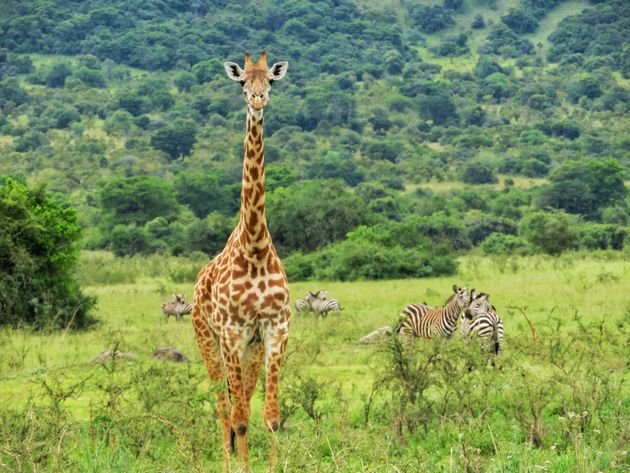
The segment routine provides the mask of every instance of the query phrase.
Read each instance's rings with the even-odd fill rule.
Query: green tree
[[[202,173],[181,173],[176,176],[174,187],[177,199],[180,203],[188,206],[198,218],[203,218],[211,212],[217,211],[227,215],[232,215],[239,209],[240,181],[232,183],[226,173],[218,171]]]
[[[471,184],[478,184],[497,183],[498,179],[494,173],[493,169],[486,163],[478,161],[469,161],[464,164],[462,171],[462,181]]]
[[[113,179],[105,183],[100,193],[100,204],[103,212],[106,217],[106,224],[110,228],[118,224],[143,226],[147,222],[161,215],[170,220],[175,217],[179,209],[172,187],[169,183],[155,177],[145,176],[136,176],[134,177]]]
[[[539,207],[552,207],[558,209],[563,209],[570,213],[582,214],[590,218],[598,217],[601,209],[614,205],[626,206],[625,199],[627,192],[624,181],[627,169],[615,159],[609,159],[602,161],[595,160],[581,161],[570,161],[566,162],[551,173],[549,178],[550,184],[542,189],[537,202]]]
[[[520,235],[544,252],[549,254],[556,255],[575,247],[576,237],[574,230],[576,218],[561,211],[552,212],[536,211],[525,216],[520,223]]]
[[[300,251],[309,252],[344,238],[347,232],[368,220],[368,214],[364,202],[358,197],[350,193],[342,181],[330,180],[311,180],[284,188],[280,188],[270,194],[268,200],[268,217],[270,230],[276,245],[284,252]]]
[[[62,88],[65,84],[66,78],[72,74],[72,71],[67,63],[55,63],[45,74],[45,82],[47,86],[51,87]]]
[[[171,159],[176,159],[180,157],[189,155],[196,141],[197,126],[191,120],[177,119],[174,123],[156,131],[151,138],[151,146],[168,154]]]
[[[70,327],[77,328],[86,327],[95,321],[90,314],[95,301],[82,293],[73,275],[78,258],[78,242],[82,234],[75,210],[67,206],[57,203],[43,188],[30,190],[22,184],[7,178],[0,186],[0,269],[0,324],[15,326],[30,325],[37,329]]]
[[[174,76],[173,81],[175,85],[180,92],[189,92],[192,87],[196,82],[196,77],[193,73],[186,71],[180,71]]]

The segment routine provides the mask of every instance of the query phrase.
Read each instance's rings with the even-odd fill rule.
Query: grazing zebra
[[[308,301],[303,299],[297,299],[295,303],[296,311],[299,313],[310,311],[310,305]]]
[[[331,311],[339,315],[341,308],[340,304],[337,299],[333,298],[330,299],[326,298],[326,291],[319,291],[317,297],[311,301],[311,308],[315,314],[325,316]]]
[[[162,311],[165,316],[166,322],[170,316],[174,316],[177,322],[183,320],[183,315],[188,314],[192,312],[192,303],[186,303],[183,295],[174,295],[172,300],[164,302],[161,307]]]
[[[326,315],[330,311],[338,313],[341,309],[340,305],[337,299],[327,299],[327,291],[319,291],[315,293],[308,291],[305,299],[300,299],[296,300],[296,308],[297,312],[313,311],[316,315]]]
[[[310,311],[312,310],[312,301],[316,299],[317,295],[310,291],[306,293],[305,299],[297,299],[295,303],[296,310],[298,313]],[[317,294],[323,293],[325,291],[319,291]]]
[[[501,350],[501,341],[503,337],[503,325],[502,321],[498,315],[494,306],[489,303],[489,294],[481,293],[474,296],[469,308],[464,313],[461,330],[463,338],[467,341],[473,335],[492,342],[483,344],[486,350],[490,351],[498,355]]]
[[[438,308],[433,308],[426,305],[416,304],[409,304],[402,312],[401,317],[402,319],[397,330],[398,334],[404,338],[418,337],[421,338],[432,338],[435,336],[443,336],[449,339],[456,329],[460,313],[463,309],[467,309],[471,301],[471,295],[474,289],[469,292],[467,287],[459,288],[454,284],[453,289],[454,294],[450,296],[446,302],[444,307]]]

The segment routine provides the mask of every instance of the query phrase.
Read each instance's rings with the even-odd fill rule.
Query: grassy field
[[[630,317],[628,259],[621,254],[566,255],[559,258],[537,257],[492,259],[471,256],[461,259],[458,275],[446,278],[347,283],[292,283],[292,300],[310,290],[326,289],[343,304],[342,314],[317,320],[310,316],[294,316],[282,387],[284,428],[280,435],[281,471],[629,471],[628,453],[630,404],[627,367]],[[190,300],[196,261],[152,258],[120,260],[103,253],[84,254],[80,278],[89,285],[85,290],[98,298],[99,327],[83,333],[34,334],[19,330],[2,330],[0,339],[4,349],[0,355],[0,468],[9,471],[217,471],[220,466],[218,423],[214,422],[214,396],[199,357],[190,323],[164,322],[159,305],[173,293],[183,293]],[[393,342],[365,346],[357,339],[377,328],[395,321],[400,310],[411,301],[441,305],[454,283],[488,291],[506,326],[505,350],[495,367],[485,362],[477,347],[460,343],[422,342],[400,347]],[[255,471],[265,471],[266,435],[261,425],[261,396],[255,394],[250,441]],[[191,360],[181,365],[151,359],[154,348],[173,345]],[[90,360],[112,346],[133,354],[135,358],[98,365]],[[410,403],[407,389],[415,381],[418,396]],[[576,423],[574,416],[590,411],[586,429],[584,416]],[[523,313],[528,317],[536,333],[536,341]],[[522,396],[522,406],[513,399]]]

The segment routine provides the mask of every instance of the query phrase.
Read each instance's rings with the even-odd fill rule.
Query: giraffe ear
[[[288,61],[280,61],[282,62],[275,63],[270,69],[272,76],[271,80],[276,81],[283,79],[286,74],[288,67]]]
[[[241,81],[241,76],[243,72],[239,65],[233,62],[229,62],[228,61],[224,62],[224,67],[228,76],[231,80],[237,81]]]

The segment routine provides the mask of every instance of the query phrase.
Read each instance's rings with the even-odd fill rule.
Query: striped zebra
[[[444,306],[440,308],[435,308],[421,304],[410,304],[401,313],[401,321],[397,330],[398,334],[404,338],[410,338],[414,337],[423,338],[432,338],[435,336],[441,336],[450,338],[456,329],[461,311],[468,308],[471,301],[471,296],[474,290],[469,292],[468,287],[458,288],[455,284],[453,287],[453,293],[446,302]]]
[[[183,295],[178,295],[174,294],[172,300],[166,301],[162,304],[161,309],[165,316],[166,322],[170,316],[174,316],[177,322],[183,320],[183,316],[192,312],[192,303],[186,303]]]
[[[325,293],[324,291],[320,291],[316,294],[309,290],[306,294],[305,299],[297,299],[295,303],[296,311],[299,313],[312,311],[312,303],[317,297],[321,293]]]
[[[319,291],[315,293],[308,291],[305,299],[298,299],[295,304],[297,312],[302,313],[300,312],[312,311],[318,315],[327,315],[328,311],[338,312],[342,309],[337,299],[327,299],[327,291]]]
[[[296,310],[298,313],[307,312],[311,310],[311,308],[310,304],[307,300],[303,299],[297,299],[295,303]]]
[[[326,291],[319,291],[316,298],[311,301],[311,308],[316,315],[320,315],[325,316],[331,311],[335,313],[335,314],[339,314],[341,307],[339,302],[336,298],[332,298],[328,299]]]
[[[469,340],[473,335],[487,342],[481,344],[484,349],[498,355],[501,350],[501,343],[503,336],[503,324],[494,307],[489,301],[489,295],[484,293],[480,293],[473,296],[473,299],[469,307],[463,314],[461,331],[464,339]]]

